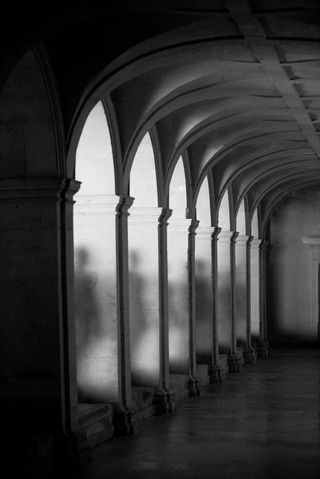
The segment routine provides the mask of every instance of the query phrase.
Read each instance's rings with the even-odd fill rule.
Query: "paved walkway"
[[[278,479],[287,478],[320,479],[320,350],[301,351],[274,351],[269,359],[259,361],[256,366],[247,368],[239,374],[229,375],[225,384],[209,386],[200,398],[191,398],[180,404],[177,412],[169,416],[152,418],[144,422],[139,433],[131,437],[114,438],[103,445],[81,455],[83,477],[90,479],[143,479],[147,478],[164,479],[190,479],[202,478],[218,479],[259,478]]]

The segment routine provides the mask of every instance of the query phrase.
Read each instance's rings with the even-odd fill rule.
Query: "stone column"
[[[64,439],[76,425],[76,391],[70,384],[70,375],[74,374],[75,363],[68,363],[74,349],[68,315],[72,313],[72,301],[66,301],[65,288],[67,283],[72,284],[72,277],[65,277],[66,271],[63,262],[66,256],[66,245],[70,245],[71,227],[72,196],[80,184],[61,178],[19,178],[0,180],[0,203],[1,237],[0,253],[1,269],[1,300],[0,343],[1,382],[0,393],[3,411],[2,429],[7,442],[14,438],[15,451],[18,457],[22,454],[34,461],[44,455],[53,456],[56,446],[61,446]],[[64,231],[65,223],[69,223],[69,229]]]
[[[181,374],[189,377],[189,390],[191,395],[197,394],[197,384],[193,374],[193,361],[190,357],[191,348],[193,348],[193,340],[190,336],[193,327],[190,323],[190,319],[192,315],[190,308],[190,279],[189,270],[192,253],[193,233],[191,224],[191,231],[189,231],[190,221],[184,218],[172,218],[169,225],[168,232],[168,281],[169,293],[168,297],[169,319],[169,351],[170,373],[175,374]]]
[[[247,247],[249,236],[247,235],[239,235],[236,240],[236,288],[235,309],[237,336],[237,346],[243,347],[243,354],[245,363],[252,364],[254,360],[253,348],[251,348],[251,337],[249,343],[248,339],[248,324],[250,324],[250,314],[248,310],[248,286],[250,286],[250,282],[248,282],[248,260]]]
[[[267,338],[267,324],[266,303],[266,299],[267,263],[267,254],[269,243],[267,240],[263,240],[260,244],[259,249],[259,259],[260,267],[259,265],[260,289],[260,306],[259,304],[260,315],[259,332],[260,330],[258,345],[257,349],[257,353],[259,357],[268,357],[269,353],[269,346]]]
[[[121,197],[118,206],[117,204],[116,225],[117,266],[117,306],[118,314],[119,348],[119,406],[116,411],[115,418],[115,426],[117,434],[128,434],[133,432],[132,415],[131,409],[132,405],[131,390],[130,351],[130,335],[129,312],[129,290],[128,267],[128,210],[132,204],[133,200],[131,197]]]
[[[167,237],[168,220],[172,214],[172,210],[167,208],[163,208],[158,219],[158,232],[159,254],[159,303],[160,325],[160,386],[157,395],[158,410],[165,413],[172,412],[176,407],[176,402],[175,395],[170,386],[169,363],[169,324],[168,301],[168,260]]]
[[[231,343],[232,347],[231,349],[231,353],[228,358],[228,366],[230,372],[239,372],[243,363],[244,365],[243,351],[238,348],[237,343],[237,325],[235,308],[236,294],[236,253],[235,255],[236,247],[236,243],[239,233],[233,231],[230,240],[230,260],[231,282]]]
[[[250,290],[251,304],[250,308],[251,314],[251,330],[252,340],[254,345],[258,350],[258,345],[260,337],[260,272],[260,248],[261,240],[253,238],[250,243],[250,269],[251,275]]]
[[[246,343],[247,345],[244,354],[246,364],[252,364],[256,363],[257,357],[257,350],[253,347],[252,342],[251,319],[251,244],[254,236],[249,236],[246,245],[246,259],[247,263],[246,272],[246,285],[247,283],[246,292],[247,312],[246,335]]]
[[[189,302],[189,378],[189,387],[191,395],[199,395],[199,382],[197,378],[196,363],[196,320],[195,316],[196,312],[195,307],[196,300],[195,295],[195,244],[196,230],[200,222],[194,219],[193,218],[189,227],[188,234],[188,280],[189,292],[188,296]]]

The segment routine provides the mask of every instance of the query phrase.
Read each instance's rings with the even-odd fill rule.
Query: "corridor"
[[[123,478],[129,479],[160,478],[188,478],[233,479],[244,478],[293,479],[298,478],[311,479],[320,477],[320,433],[319,424],[320,402],[320,351],[315,350],[273,350],[269,359],[260,359],[254,367],[247,367],[239,374],[229,374],[224,384],[207,386],[198,398],[191,398],[179,404],[176,412],[171,415],[151,418],[143,422],[140,432],[133,436],[113,438],[101,446],[83,453],[81,457],[82,479]]]

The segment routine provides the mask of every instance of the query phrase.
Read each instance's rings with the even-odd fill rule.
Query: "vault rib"
[[[276,47],[276,43],[268,39],[262,26],[258,20],[253,14],[247,1],[245,0],[222,0],[222,2],[228,10],[231,17],[245,38],[246,42],[251,49],[263,68],[267,76],[273,83],[294,117],[316,155],[320,160],[320,139],[306,110],[302,100],[287,74],[282,66]]]

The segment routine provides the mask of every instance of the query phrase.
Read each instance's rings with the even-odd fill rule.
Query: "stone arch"
[[[100,101],[91,110],[83,126],[76,150],[75,169],[76,179],[81,181],[81,188],[75,198],[76,202],[74,209],[74,241],[75,261],[74,265],[75,287],[75,320],[76,334],[78,399],[80,403],[98,402],[102,403],[117,402],[119,397],[118,358],[117,290],[116,239],[115,214],[119,198],[115,195],[116,183],[112,145],[105,110]]]
[[[37,49],[29,50],[15,65],[11,70],[3,86],[0,104],[1,115],[0,134],[1,156],[0,177],[5,178],[27,178],[44,176],[49,177],[63,176],[65,171],[64,141],[59,103],[51,70],[44,48],[40,45]]]

